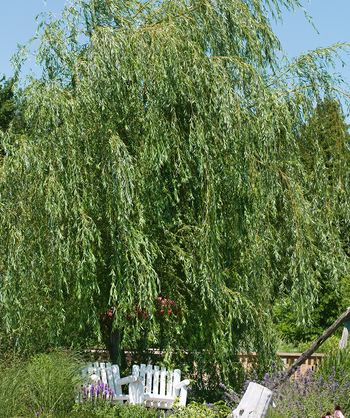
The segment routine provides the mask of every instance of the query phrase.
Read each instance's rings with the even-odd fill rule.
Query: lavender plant
[[[94,411],[100,414],[109,414],[111,409],[111,401],[115,393],[113,389],[108,386],[108,383],[105,383],[98,380],[97,384],[93,383],[88,387],[83,387],[79,392],[79,399],[74,408],[75,411]]]
[[[330,374],[326,376],[319,375],[310,369],[303,375],[298,371],[294,379],[286,381],[281,386],[274,391],[276,408],[272,408],[270,415],[271,418],[288,417],[298,418],[305,417],[318,417],[323,415],[329,410],[333,410],[336,404],[342,405],[342,407],[346,413],[348,412],[345,408],[348,404],[349,376],[340,369],[337,377],[334,367]]]
[[[336,371],[336,367],[332,367],[329,373],[325,375],[310,369],[302,375],[298,369],[294,376],[282,383],[273,390],[274,396],[275,408],[270,407],[269,416],[272,418],[315,418],[320,417],[330,410],[334,410],[335,405],[340,405],[346,416],[349,412],[349,375],[345,369],[341,367]],[[282,377],[283,372],[276,370],[274,372],[266,374],[263,380],[258,380],[254,371],[251,377],[246,382],[242,392],[237,393],[221,385],[225,392],[224,397],[225,402],[231,409],[235,408],[249,384],[252,380],[266,387],[270,388]]]
[[[44,407],[46,406],[42,406],[40,410],[36,412],[36,418],[54,418],[55,416],[54,411],[53,409],[49,410],[46,410],[48,409]]]

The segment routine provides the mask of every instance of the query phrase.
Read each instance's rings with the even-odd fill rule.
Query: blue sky
[[[302,3],[306,9],[308,14],[312,16],[314,23],[318,30],[319,35],[306,20],[301,10],[296,14],[287,11],[283,13],[284,24],[279,23],[273,26],[277,35],[280,39],[285,50],[290,58],[308,50],[321,46],[327,46],[340,41],[350,41],[350,26],[349,22],[350,12],[350,0],[312,0],[311,2],[303,1]],[[40,12],[49,11],[60,14],[66,0],[47,0],[45,5],[42,0],[1,0],[0,25],[0,75],[5,74],[8,78],[13,72],[9,61],[18,44],[23,44],[34,35],[36,28],[35,18]],[[343,68],[339,65],[337,69],[350,84],[350,56],[343,54],[343,58],[348,66]],[[28,73],[31,67],[38,74],[39,70],[35,65],[35,61],[33,57],[24,69],[24,73]]]

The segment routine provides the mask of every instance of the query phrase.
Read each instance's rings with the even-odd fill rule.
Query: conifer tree
[[[321,160],[324,170],[323,182],[331,197],[329,203],[338,215],[338,219],[333,219],[334,225],[338,230],[344,256],[349,258],[349,230],[346,222],[349,198],[350,152],[349,146],[350,142],[349,126],[346,122],[340,102],[328,98],[323,101],[319,102],[308,120],[300,126],[299,143],[302,160],[306,170],[305,174],[309,183],[313,184],[317,176],[318,166]],[[295,313],[288,295],[277,302],[275,308],[278,313],[279,323],[278,327],[281,334],[286,339],[295,344],[302,342],[312,341],[322,334],[323,330],[329,327],[349,305],[350,301],[347,289],[348,274],[345,274],[339,283],[333,283],[331,271],[327,274],[320,274],[318,300],[311,315],[311,321],[297,324]],[[313,189],[307,200],[312,200]],[[318,270],[322,273],[322,269]]]

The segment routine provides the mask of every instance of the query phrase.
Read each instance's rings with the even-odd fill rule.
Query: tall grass
[[[11,362],[12,364],[1,362],[0,389],[0,418],[21,417],[25,412],[25,393],[23,389],[24,368],[22,363],[18,360]]]
[[[63,415],[71,410],[74,404],[79,385],[83,381],[80,373],[81,369],[75,355],[67,351],[55,351],[47,354],[42,354],[34,357],[26,364],[25,371],[25,380],[26,402],[27,408],[33,413],[42,409],[42,407],[50,411],[54,411],[55,415]]]
[[[28,359],[18,359],[12,363],[8,359],[3,361],[1,365],[2,369],[0,377],[0,388],[1,392],[0,401],[0,418],[35,417],[38,411],[41,415],[51,416],[54,414],[55,418],[63,418],[73,407],[78,388],[82,381],[81,373],[80,372],[81,368],[78,357],[74,354],[70,352],[61,350],[56,350],[51,352],[34,356]]]

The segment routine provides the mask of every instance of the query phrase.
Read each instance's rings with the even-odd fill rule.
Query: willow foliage
[[[327,275],[335,286],[349,265],[340,240],[339,212],[349,223],[347,170],[335,178],[339,201],[324,181],[328,171],[316,138],[311,145],[315,160],[312,177],[303,162],[298,139],[301,124],[311,116],[315,103],[342,90],[341,81],[327,72],[345,43],[307,53],[290,62],[278,58],[281,45],[271,29],[269,15],[281,17],[280,7],[299,8],[299,0],[182,0],[156,1],[78,0],[66,6],[60,19],[49,15],[39,24],[37,60],[44,68],[41,79],[31,79],[24,93],[28,134],[19,136],[8,133],[2,140],[6,155],[0,174],[0,295],[3,332],[15,334],[20,344],[68,344],[99,333],[98,314],[109,306],[115,307],[117,325],[126,329],[130,339],[139,334],[138,321],[133,329],[128,319],[135,309],[145,309],[151,332],[158,328],[153,304],[159,295],[176,302],[182,312],[166,331],[172,347],[212,350],[225,371],[229,371],[233,353],[243,350],[257,351],[262,363],[274,353],[274,335],[271,308],[276,298],[288,297],[303,322],[317,299],[320,274]]]

